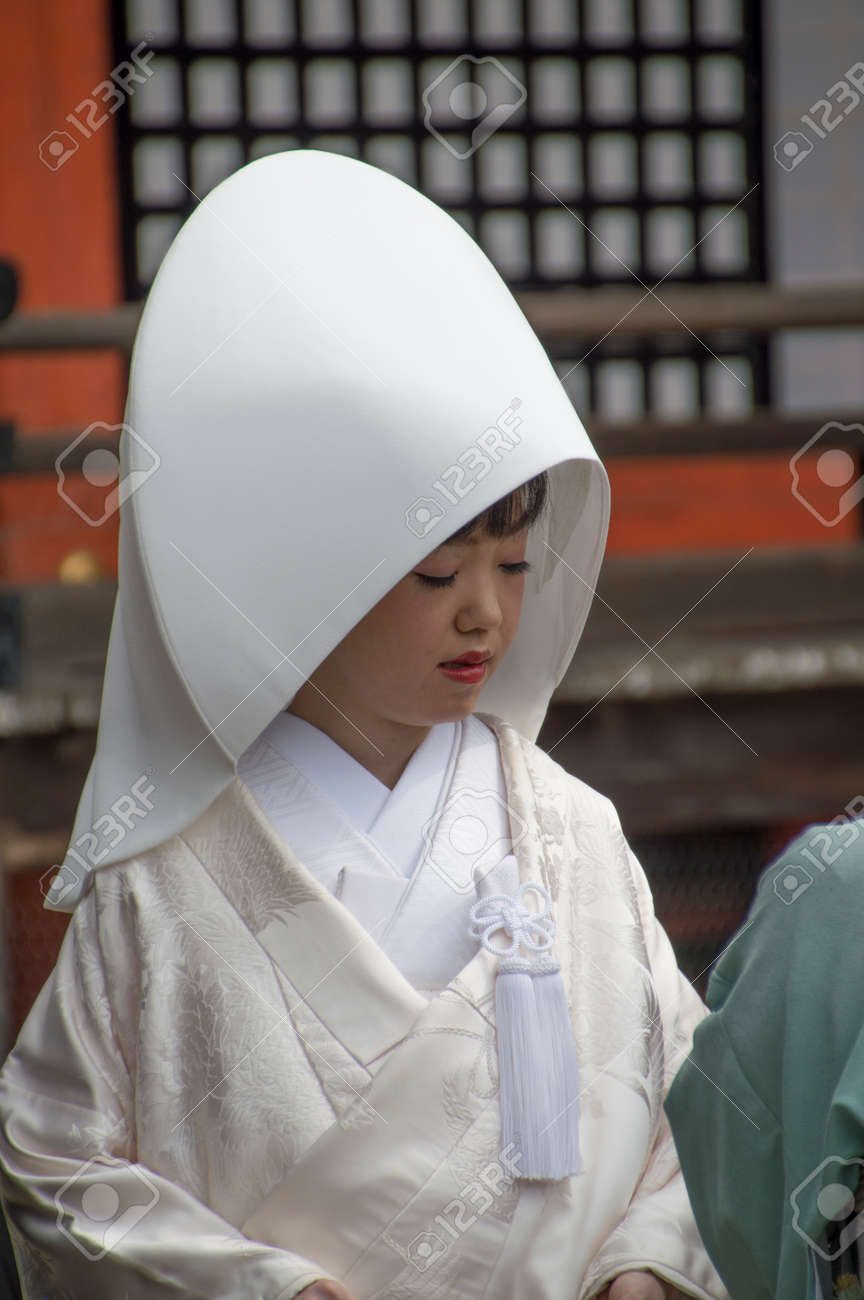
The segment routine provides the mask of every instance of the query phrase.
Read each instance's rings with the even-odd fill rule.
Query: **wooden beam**
[[[546,342],[573,339],[598,340],[611,333],[640,337],[683,333],[700,335],[722,331],[770,333],[778,329],[856,327],[864,326],[864,296],[858,288],[835,287],[780,288],[761,284],[709,285],[674,285],[666,281],[654,291],[637,286],[526,291],[514,295],[535,331]],[[143,304],[135,302],[100,311],[51,311],[16,314],[0,326],[0,351],[112,348],[130,351]]]
[[[19,847],[12,852],[33,860],[38,852],[55,847],[50,837],[56,833],[70,835],[73,819],[96,744],[96,731],[94,727],[86,730],[62,730],[52,734],[22,735],[0,741],[0,848],[13,837],[19,837]]]
[[[627,834],[654,834],[711,828],[768,826],[780,822],[827,821],[842,814],[851,799],[864,796],[864,756],[858,728],[849,721],[864,716],[864,686],[756,695],[706,695],[702,700],[688,694],[676,699],[606,700],[593,709],[552,704],[537,741],[562,767],[613,799]]]
[[[668,699],[694,693],[757,693],[864,684],[864,604],[852,598],[852,592],[864,590],[864,545],[820,547],[765,547],[751,550],[608,558],[604,565],[583,636],[572,661],[552,700],[557,704],[590,705],[608,694],[614,699]]]
[[[773,452],[791,453],[798,450],[826,425],[838,426],[831,429],[831,446],[847,448],[853,455],[864,455],[863,411],[791,416],[779,414],[773,408],[757,409],[745,419],[711,419],[698,415],[689,419],[671,420],[648,419],[612,422],[586,417],[585,427],[601,459],[621,457],[657,457],[726,454],[740,456]]]
[[[130,352],[143,303],[133,302],[102,310],[80,311],[65,311],[57,310],[15,314],[0,326],[0,351],[84,350],[114,348]]]
[[[789,692],[864,684],[864,604],[853,596],[864,589],[864,545],[812,547],[766,547],[750,550],[607,558],[579,647],[553,698],[553,705],[590,706],[610,692],[612,699],[673,699],[698,694]],[[0,693],[0,737],[95,726],[117,584],[110,579],[87,584],[40,584],[20,589],[22,680],[13,688]]]
[[[0,473],[15,474],[55,473],[57,458],[63,456],[63,469],[65,473],[80,473],[86,456],[97,450],[107,450],[119,456],[119,435],[115,432],[101,430],[95,431],[72,447],[84,430],[80,428],[70,428],[47,431],[28,430],[25,434],[16,434],[12,443],[11,452],[4,465],[0,451]]]
[[[604,562],[582,644],[622,641],[625,620],[646,639],[664,635],[677,620],[684,618],[689,635],[696,631],[707,637],[761,634],[778,630],[825,630],[833,626],[864,630],[864,604],[853,596],[864,589],[864,543],[846,545],[761,547],[750,549],[608,557]]]
[[[721,454],[740,455],[797,451],[824,425],[832,424],[831,447],[843,447],[860,456],[864,451],[863,412],[820,413],[805,417],[784,416],[765,408],[742,420],[693,418],[673,421],[650,419],[615,423],[586,417],[585,426],[600,458]],[[86,454],[102,448],[119,454],[119,436],[114,432],[96,431],[68,451],[83,430],[76,427],[46,431],[30,430],[11,439],[11,450],[5,455],[0,445],[0,473],[25,474],[54,472],[56,459],[63,454],[63,469],[68,473],[80,472]]]
[[[611,333],[640,337],[684,333],[700,335],[724,330],[769,333],[779,329],[804,328],[808,329],[864,325],[864,295],[858,287],[787,288],[758,284],[712,285],[673,285],[666,281],[655,292],[640,287],[527,291],[518,295],[519,303],[536,332],[545,342],[574,338],[597,340]]]
[[[864,686],[752,694],[693,696],[688,692],[675,699],[607,699],[593,707],[552,703],[537,743],[568,771],[614,800],[627,835],[658,834],[721,828],[771,827],[779,823],[827,821],[842,814],[851,799],[864,796],[864,752],[854,720],[864,716]],[[35,868],[42,853],[54,859],[59,838],[68,835],[95,745],[95,729],[10,738],[0,743],[0,820],[16,861]]]
[[[104,580],[79,584],[44,583],[18,589],[0,588],[0,591],[20,590],[21,643],[16,656],[21,662],[21,681],[0,692],[0,737],[59,732],[67,727],[90,728],[97,724],[107,647],[117,587],[114,581]]]
[[[6,825],[0,828],[0,872],[34,871],[41,873],[51,866],[63,861],[69,842],[69,833],[65,830],[30,832],[19,830],[12,826]]]

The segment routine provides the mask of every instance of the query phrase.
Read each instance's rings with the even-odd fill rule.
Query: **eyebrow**
[[[473,545],[477,545],[481,537],[477,534],[468,536],[448,539],[443,542],[438,549],[450,546]]]
[[[456,538],[452,537],[445,540],[437,549],[442,549],[446,547],[460,546],[464,545],[473,546],[477,545],[483,538],[491,536],[489,534],[476,532],[474,534],[463,537]],[[523,530],[515,530],[499,538],[492,538],[492,540],[501,541],[506,541],[515,536]]]

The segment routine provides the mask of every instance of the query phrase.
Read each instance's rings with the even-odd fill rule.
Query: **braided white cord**
[[[553,974],[560,970],[560,962],[550,955],[541,955],[524,957],[516,956],[500,958],[498,964],[498,974],[517,972],[522,972],[534,975],[547,974]]]
[[[555,927],[550,915],[551,898],[544,886],[533,882],[523,882],[514,895],[498,894],[490,895],[475,902],[470,909],[471,936],[480,939],[482,946],[498,958],[515,958],[521,943],[530,952],[539,954],[548,951],[554,940]],[[527,890],[533,890],[541,896],[544,905],[534,913],[524,906],[522,900]],[[498,929],[504,929],[511,937],[510,946],[504,949],[494,948],[489,937]],[[535,970],[534,964],[525,969]]]

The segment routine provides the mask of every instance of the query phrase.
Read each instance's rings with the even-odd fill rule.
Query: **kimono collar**
[[[335,802],[358,830],[367,834],[389,799],[410,795],[415,808],[415,820],[421,824],[432,811],[455,740],[456,722],[447,722],[434,725],[415,750],[395,785],[392,789],[382,782],[326,733],[299,716],[284,710],[270,723],[259,739],[300,769],[304,775]],[[243,775],[251,751],[247,751],[238,762],[238,773]]]

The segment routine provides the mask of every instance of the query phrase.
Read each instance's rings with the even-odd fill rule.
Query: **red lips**
[[[450,661],[441,661],[446,665],[453,665],[457,664],[474,665],[484,662],[492,656],[489,651],[481,652],[470,652]]]

